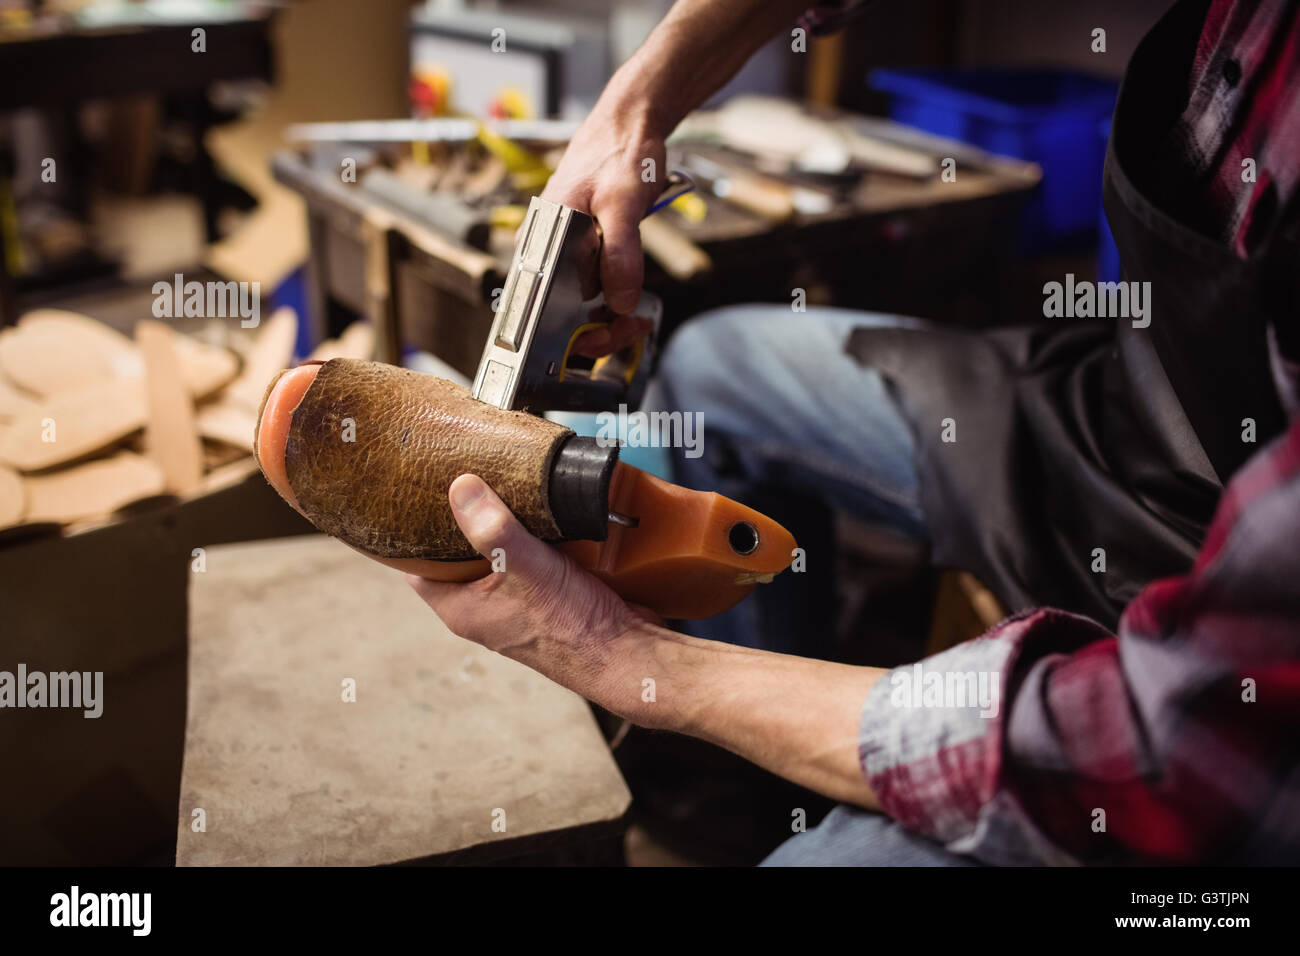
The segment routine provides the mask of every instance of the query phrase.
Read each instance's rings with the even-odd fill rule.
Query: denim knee
[[[753,320],[753,306],[725,306],[702,313],[685,322],[672,336],[660,356],[656,374],[659,383],[676,404],[689,403],[689,396],[706,388],[708,383],[715,382],[728,375],[731,364],[726,359],[739,345],[747,323]]]

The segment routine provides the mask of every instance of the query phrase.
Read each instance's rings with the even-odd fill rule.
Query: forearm
[[[644,726],[687,734],[717,744],[791,781],[840,801],[875,809],[879,806],[861,771],[857,752],[860,711],[870,689],[885,671],[875,668],[854,667],[766,652],[693,638],[645,623],[593,648],[570,671],[548,675],[611,711]],[[532,666],[557,659],[539,645],[531,645],[518,656]]]
[[[615,74],[602,96],[602,105],[624,115],[639,116],[651,136],[666,137],[681,119],[720,89],[759,48],[779,32],[792,26],[797,18],[809,5],[809,0],[679,0],[637,51]]]

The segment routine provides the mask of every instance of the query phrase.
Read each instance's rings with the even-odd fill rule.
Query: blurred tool
[[[540,190],[544,187],[553,171],[551,167],[536,155],[509,139],[495,132],[486,125],[480,125],[477,135],[478,141],[493,155],[503,162],[516,188],[528,192]]]
[[[690,281],[711,271],[713,267],[712,258],[680,229],[664,218],[646,218],[640,224],[640,236],[644,250],[670,277],[683,282]]]
[[[284,133],[289,142],[310,143],[314,142],[401,143],[416,141],[447,143],[466,143],[474,141],[483,127],[496,136],[509,140],[559,144],[567,143],[579,126],[577,121],[538,119],[495,119],[483,121],[462,117],[438,117],[426,119],[386,120],[290,124]]]
[[[798,104],[773,97],[741,96],[731,100],[718,110],[700,111],[687,118],[670,139],[670,143],[687,143],[694,140],[717,143],[751,155],[765,162],[807,173],[841,176],[855,167],[912,178],[931,178],[939,173],[938,160],[924,152],[864,135],[850,125],[814,116]]]
[[[686,168],[693,177],[718,197],[738,207],[754,213],[774,224],[785,223],[795,214],[820,215],[829,212],[834,206],[834,197],[824,189],[810,187],[789,179],[758,173],[738,163],[689,151],[676,161]]]
[[[362,186],[377,198],[418,218],[436,229],[476,249],[487,250],[491,229],[488,213],[475,208],[451,192],[418,190],[389,170],[379,167],[368,170],[361,179]]]
[[[672,170],[668,173],[666,191],[651,207],[642,219],[639,230],[643,248],[671,277],[679,281],[688,281],[712,269],[712,260],[705,252],[667,219],[653,215],[670,206],[682,213],[688,221],[699,221],[704,215],[703,203],[694,194],[697,185],[690,176],[681,170]]]
[[[755,173],[728,167],[697,153],[688,153],[680,160],[690,171],[692,176],[716,196],[754,213],[773,223],[781,223],[792,217],[796,211],[791,187],[781,181]]]
[[[694,191],[696,187],[695,181],[688,175],[680,170],[673,169],[668,173],[666,185],[664,192],[657,201],[653,203],[644,216],[649,217],[660,210],[676,203],[681,199]]]

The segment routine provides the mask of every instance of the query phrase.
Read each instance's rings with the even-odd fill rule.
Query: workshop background
[[[276,370],[308,356],[372,357],[463,380],[477,365],[522,211],[605,81],[670,7],[666,0],[467,3],[395,0],[0,2],[0,670],[104,672],[104,711],[0,710],[0,864],[484,863],[753,864],[788,836],[800,811],[811,827],[830,805],[706,744],[627,727],[543,679],[444,633],[397,576],[320,537],[270,490],[251,457],[253,424],[264,386]],[[774,40],[671,141],[669,162],[699,184],[647,228],[647,286],[665,300],[664,336],[709,307],[751,301],[842,305],[978,327],[1033,319],[1047,277],[1119,277],[1100,202],[1101,166],[1118,79],[1136,43],[1169,1],[881,0],[838,35]],[[841,566],[827,654],[885,666],[978,633],[1001,609],[969,575],[933,573],[911,545],[844,520],[825,543]],[[360,128],[309,125],[460,117],[491,118],[502,135],[450,124],[412,140],[400,121]],[[337,686],[341,659],[357,671],[358,711],[309,703],[315,688]],[[190,282],[237,290],[218,307],[186,307]],[[59,443],[31,440],[47,417],[68,425]],[[504,832],[491,826],[498,807],[511,819]],[[649,449],[635,464],[664,469]]]

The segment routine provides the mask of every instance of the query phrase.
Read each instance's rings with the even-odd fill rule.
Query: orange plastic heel
[[[634,527],[611,521],[606,542],[567,542],[557,546],[603,580],[626,600],[646,606],[666,617],[690,619],[713,616],[734,606],[754,588],[790,566],[796,546],[793,536],[774,520],[721,495],[690,490],[670,483],[620,462],[611,480],[610,511],[632,520]]]

